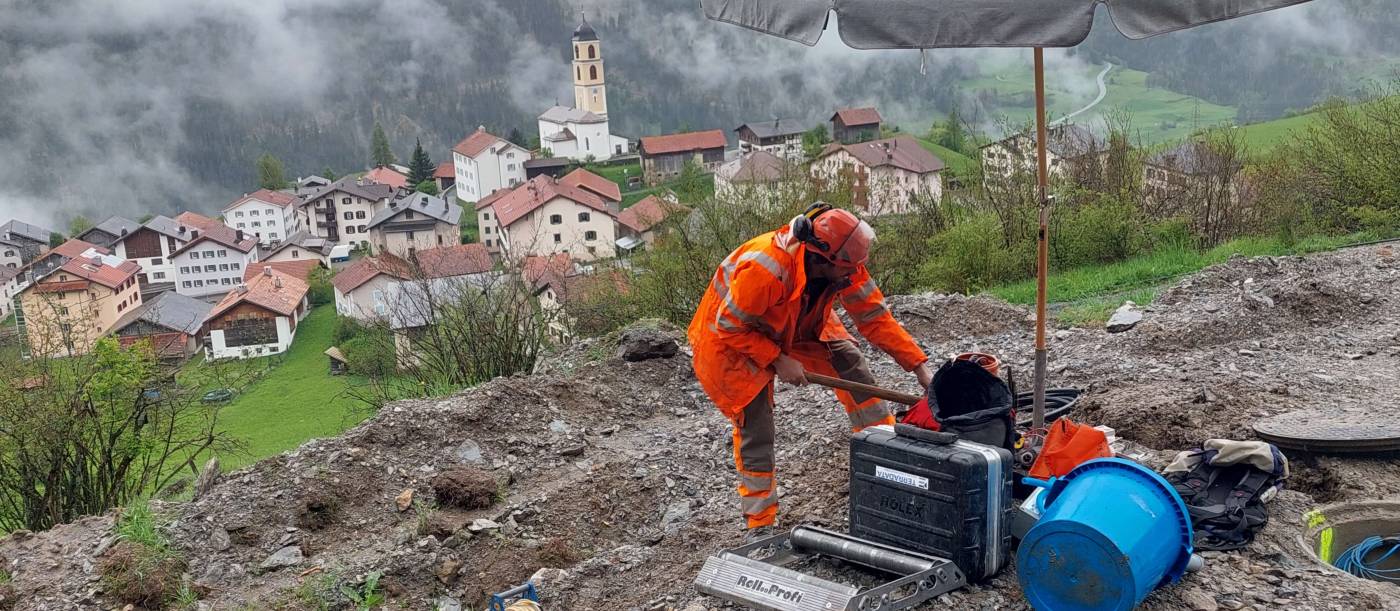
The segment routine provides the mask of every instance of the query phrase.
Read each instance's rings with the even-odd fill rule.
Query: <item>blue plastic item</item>
[[[1180,580],[1192,556],[1192,529],[1185,504],[1169,483],[1153,471],[1134,462],[1116,458],[1088,460],[1064,476],[1047,482],[1025,479],[1025,483],[1047,488],[1041,495],[1041,518],[1021,542],[1017,557],[1017,575],[1026,598],[1037,611],[1128,611],[1139,605],[1154,588]]]
[[[539,599],[535,586],[532,581],[507,591],[498,593],[492,596],[490,607],[490,611],[504,611],[508,605],[521,600],[529,600],[538,603]]]

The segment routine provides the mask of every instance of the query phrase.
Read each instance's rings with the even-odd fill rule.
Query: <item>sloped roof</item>
[[[275,270],[308,282],[312,271],[322,264],[318,259],[306,259],[305,260],[274,262],[268,262],[262,261],[246,266],[243,277],[245,283],[250,282],[255,275],[263,273],[265,267],[271,267]]]
[[[1071,159],[1085,154],[1100,147],[1102,142],[1092,131],[1077,124],[1067,123],[1048,127],[1046,146],[1047,150],[1062,158]],[[1029,154],[1035,145],[1035,134],[1019,133],[997,141],[986,144],[979,148],[999,145],[1017,152]],[[1028,150],[1022,151],[1024,145]]]
[[[377,202],[393,195],[394,190],[391,186],[369,180],[363,177],[345,176],[328,185],[308,191],[303,197],[303,204],[309,203],[326,195],[337,191]]]
[[[549,158],[543,158],[527,160],[523,164],[526,169],[550,168],[555,168],[566,167],[572,162],[569,158],[559,157],[553,157]]]
[[[422,250],[416,253],[415,257],[417,265],[424,278],[447,278],[488,272],[493,269],[494,263],[489,252],[483,244],[473,243]]]
[[[611,211],[604,200],[592,192],[576,187],[564,184],[547,175],[540,175],[511,190],[500,190],[477,203],[477,211],[491,206],[495,211],[501,227],[508,227],[535,209],[556,198],[561,197],[611,215]]]
[[[95,230],[103,232],[113,236],[122,236],[140,227],[140,223],[123,217],[114,216],[105,220],[79,235],[86,235]]]
[[[560,180],[561,184],[582,188],[611,201],[622,202],[622,194],[618,184],[583,168],[579,168],[566,175]]]
[[[437,165],[432,176],[435,178],[455,178],[455,167],[454,163],[450,161],[446,161]]]
[[[881,116],[876,108],[872,107],[844,109],[836,111],[832,118],[833,119],[839,118],[844,125],[849,126],[877,124],[883,121]]]
[[[541,256],[531,255],[526,257],[522,266],[522,273],[527,283],[536,287],[553,276],[562,277],[573,275],[575,271],[574,262],[568,253],[557,253],[547,256]]]
[[[565,128],[555,133],[545,136],[543,139],[548,142],[564,142],[576,140],[576,137],[570,129]]]
[[[587,21],[585,17],[573,32],[573,40],[578,41],[594,41],[598,40],[597,34],[591,25]]]
[[[17,220],[11,220],[0,226],[0,235],[7,234],[32,241],[48,244],[49,238],[54,232],[44,228]]]
[[[0,267],[0,285],[3,285],[22,273],[22,268]]]
[[[766,151],[756,150],[724,164],[717,172],[720,176],[732,183],[773,182],[779,181],[790,176],[793,169],[788,162]]]
[[[273,248],[269,249],[260,259],[265,259],[291,246],[297,246],[318,253],[323,256],[328,255],[335,244],[328,239],[313,235],[307,230],[303,229],[292,234]]]
[[[274,269],[269,272],[257,274],[248,283],[229,292],[210,312],[207,320],[212,320],[238,305],[245,303],[253,304],[280,315],[290,316],[294,313],[308,293],[309,287],[308,282]]]
[[[252,193],[245,194],[224,207],[223,210],[229,210],[249,201],[256,201],[285,208],[300,202],[300,198],[289,193],[264,189],[260,189]]]
[[[123,317],[114,327],[118,331],[138,321],[142,321],[171,330],[191,335],[197,334],[212,308],[210,303],[171,291],[166,291],[157,294]]]
[[[190,228],[176,220],[163,215],[159,215],[146,222],[144,227],[161,234],[182,239],[188,239],[190,236]]]
[[[453,151],[467,157],[474,158],[489,148],[497,145],[512,144],[504,139],[485,131],[484,127],[478,127],[478,129],[453,147]]]
[[[222,223],[214,219],[190,211],[180,212],[174,220],[185,225],[204,232],[207,228],[215,226],[223,226]]]
[[[92,282],[114,289],[131,279],[141,269],[139,264],[101,252],[94,248],[66,261],[59,269],[65,272]]]
[[[200,229],[199,235],[195,237],[175,251],[170,254],[172,258],[191,249],[199,244],[211,241],[247,254],[258,246],[259,242],[257,237],[247,233],[243,233],[243,240],[239,241],[238,236],[241,232],[220,223],[215,222]]]
[[[607,118],[589,111],[575,108],[571,108],[555,105],[540,115],[538,119],[558,124],[573,123],[586,124],[607,122]]]
[[[364,178],[371,181],[398,189],[406,187],[409,182],[409,178],[405,175],[389,167],[380,166],[370,170],[365,174]]]
[[[1222,169],[1228,163],[1235,165],[1236,169],[1242,164],[1237,160],[1227,160],[1221,155],[1210,147],[1206,142],[1193,141],[1183,143],[1177,146],[1154,155],[1147,159],[1147,164],[1175,172],[1193,176],[1210,172],[1217,169]]]
[[[102,254],[111,254],[109,250],[81,240],[73,238],[50,250],[48,254],[56,254],[68,258],[73,258],[78,257],[89,250],[94,250]]]
[[[641,137],[641,150],[648,155],[656,155],[678,153],[708,149],[719,148],[723,149],[728,144],[723,131],[719,130],[704,131],[673,134],[658,136]]]
[[[375,257],[365,257],[357,260],[336,274],[332,280],[333,286],[343,294],[348,294],[381,274],[386,274],[399,279],[408,279],[411,274],[410,268],[406,262],[395,256],[386,254]]]
[[[790,119],[776,119],[771,121],[745,123],[736,128],[734,132],[740,132],[747,127],[757,137],[763,139],[801,134],[807,130],[797,121]]]
[[[663,200],[655,195],[651,195],[622,211],[618,216],[618,222],[638,233],[642,233],[651,229],[662,222],[671,215],[688,211],[688,208],[679,204]]]
[[[817,158],[823,158],[842,150],[846,151],[867,167],[891,166],[919,174],[940,171],[946,166],[942,160],[926,149],[910,136],[901,135],[896,137],[855,144],[845,145],[837,143],[829,144]]]
[[[462,211],[461,207],[442,198],[424,193],[418,192],[404,192],[394,199],[391,205],[379,211],[371,219],[367,227],[374,228],[401,214],[411,211],[425,215],[437,221],[452,225],[456,225],[460,222]]]

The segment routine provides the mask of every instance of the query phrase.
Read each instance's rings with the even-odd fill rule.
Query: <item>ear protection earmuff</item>
[[[833,209],[831,205],[819,201],[814,203],[802,214],[795,217],[790,224],[791,234],[800,241],[816,247],[823,252],[827,251],[831,248],[826,242],[816,237],[814,228],[813,220],[822,214]]]

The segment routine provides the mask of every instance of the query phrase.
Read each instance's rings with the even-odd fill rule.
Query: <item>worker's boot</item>
[[[746,545],[780,534],[781,531],[774,525],[766,525],[747,529],[744,536],[744,544]]]

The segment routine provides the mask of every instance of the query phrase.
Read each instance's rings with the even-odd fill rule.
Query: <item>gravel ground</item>
[[[351,585],[379,570],[392,608],[482,609],[490,594],[538,574],[546,610],[707,609],[723,607],[689,586],[706,555],[741,542],[728,424],[699,392],[684,345],[676,357],[630,362],[612,356],[614,348],[595,339],[549,361],[534,375],[501,379],[444,399],[397,403],[341,437],[310,442],[297,450],[227,475],[202,499],[157,505],[173,543],[189,560],[189,579],[207,609],[336,608],[349,602],[341,595],[298,595],[325,575]],[[1237,259],[1194,275],[1165,291],[1135,329],[1114,335],[1099,329],[1055,329],[1050,385],[1086,388],[1076,419],[1113,426],[1147,463],[1158,467],[1173,454],[1213,437],[1250,439],[1252,421],[1286,411],[1394,405],[1400,393],[1400,270],[1385,249],[1369,247],[1306,257]],[[1400,497],[1400,465],[1391,460],[1290,455],[1296,476],[1271,507],[1271,521],[1248,550],[1208,556],[1206,569],[1152,595],[1142,609],[1166,611],[1229,609],[1400,609],[1400,587],[1354,579],[1311,563],[1299,542],[1303,514],[1320,503]],[[814,522],[842,530],[846,521],[847,458],[845,417],[829,391],[807,387],[778,391],[778,462],[784,523]],[[18,609],[105,609],[123,606],[106,598],[95,567],[111,540],[111,516],[90,518],[38,534],[18,533],[0,541],[0,556],[9,566]],[[1000,354],[1028,386],[1032,338],[1029,312],[986,297],[919,295],[891,298],[891,307],[933,356],[972,350]],[[465,467],[483,469],[500,483],[499,500],[485,509],[434,508],[432,479],[447,470]],[[994,580],[947,595],[929,608],[1026,610],[1012,565]],[[890,386],[913,391],[916,382],[881,355],[871,353],[875,375]]]

